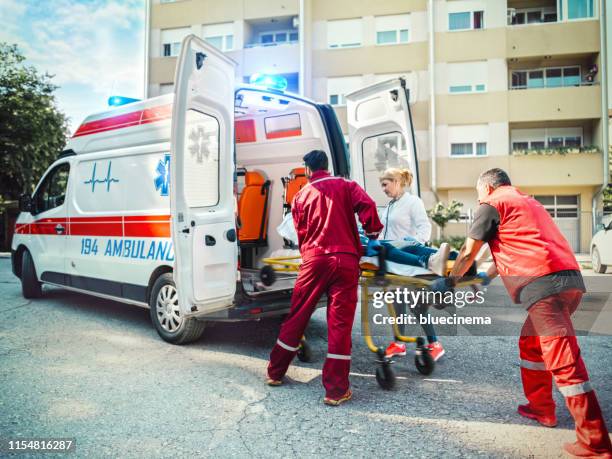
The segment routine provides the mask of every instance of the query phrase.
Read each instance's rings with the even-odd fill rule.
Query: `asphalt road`
[[[516,337],[444,337],[447,354],[428,378],[417,374],[410,357],[396,363],[397,388],[389,393],[379,388],[373,375],[373,356],[361,341],[359,321],[355,321],[352,376],[354,400],[336,409],[322,405],[321,368],[326,349],[325,310],[318,310],[306,334],[315,352],[315,363],[299,363],[290,369],[288,385],[272,389],[263,384],[267,356],[277,336],[279,321],[214,325],[198,343],[179,347],[163,343],[150,324],[147,310],[47,287],[43,300],[24,301],[18,281],[10,272],[10,261],[3,257],[0,261],[0,291],[2,295],[0,329],[0,438],[47,437],[75,437],[77,457],[330,457],[562,457],[561,443],[574,440],[573,423],[557,392],[559,427],[546,430],[515,414],[516,405],[524,401],[520,384]],[[612,426],[612,376],[612,337],[586,336],[579,340],[609,426]]]

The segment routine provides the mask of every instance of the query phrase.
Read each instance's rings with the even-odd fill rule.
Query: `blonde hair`
[[[402,188],[411,186],[413,179],[413,173],[409,169],[393,168],[387,168],[379,178],[379,181],[390,180],[398,181]]]

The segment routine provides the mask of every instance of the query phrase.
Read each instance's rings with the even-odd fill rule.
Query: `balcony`
[[[548,56],[570,55],[594,53],[598,53],[600,48],[599,27],[599,21],[595,19],[570,22],[544,23],[528,26],[511,26],[506,28],[506,55],[508,59]]]
[[[599,84],[578,86],[550,88],[542,88],[522,90],[513,90],[508,92],[508,121],[513,122],[522,122],[547,120],[551,121],[579,119],[593,119],[601,117],[601,88]]]
[[[242,53],[242,75],[250,75],[254,73],[269,73],[278,74],[295,73],[299,72],[299,46],[296,42],[273,46],[256,46],[244,49]]]
[[[508,172],[514,185],[521,187],[531,186],[535,187],[554,186],[595,186],[601,184],[602,152],[597,151],[589,153],[563,154],[555,153],[544,155],[505,155],[469,158],[438,158],[438,189],[469,188],[474,188],[479,175],[483,171],[496,167],[501,168]]]

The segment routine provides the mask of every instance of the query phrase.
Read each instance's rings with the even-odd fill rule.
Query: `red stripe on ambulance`
[[[172,104],[166,105],[158,106],[101,119],[87,122],[81,124],[73,136],[73,138],[118,129],[146,124],[171,118],[172,108]]]

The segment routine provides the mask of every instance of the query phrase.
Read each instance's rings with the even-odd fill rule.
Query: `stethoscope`
[[[404,192],[402,195],[398,197],[391,200],[387,207],[387,209],[384,227],[384,232],[383,239],[386,240],[387,233],[388,229],[388,223],[392,205],[401,199],[405,194]]]

